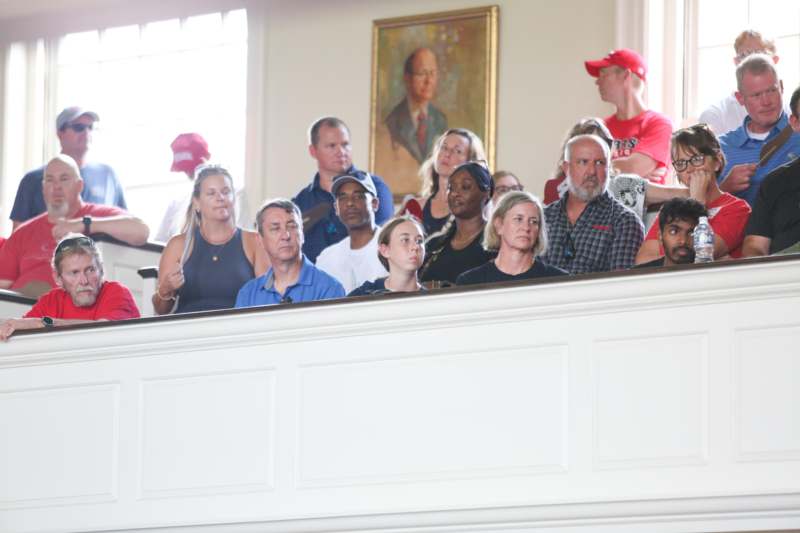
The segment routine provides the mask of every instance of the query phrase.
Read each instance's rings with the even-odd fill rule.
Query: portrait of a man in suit
[[[392,110],[386,117],[384,122],[389,132],[394,149],[404,148],[420,164],[430,155],[433,143],[437,137],[448,128],[447,117],[432,102],[436,95],[439,79],[438,61],[434,52],[429,48],[418,48],[409,55],[404,64],[403,80],[407,94]]]

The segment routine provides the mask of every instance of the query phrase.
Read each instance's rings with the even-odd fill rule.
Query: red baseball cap
[[[171,172],[181,171],[192,175],[197,167],[210,157],[207,143],[203,137],[196,133],[184,133],[177,136],[171,145],[172,150],[174,154]]]
[[[628,49],[619,49],[611,52],[601,60],[585,61],[585,67],[588,73],[593,77],[598,77],[600,69],[611,66],[617,66],[631,71],[644,81],[646,81],[647,67],[645,60],[635,51]]]

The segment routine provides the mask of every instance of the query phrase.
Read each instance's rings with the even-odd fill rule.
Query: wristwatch
[[[92,217],[87,215],[83,217],[82,221],[84,226],[84,235],[89,236],[90,234],[92,221]]]
[[[42,323],[45,328],[50,328],[54,327],[54,322],[52,318],[47,316],[43,316],[41,319]]]

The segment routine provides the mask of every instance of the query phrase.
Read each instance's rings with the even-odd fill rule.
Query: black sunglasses
[[[69,248],[80,246],[86,246],[94,248],[95,244],[91,238],[85,236],[78,236],[76,237],[66,238],[59,242],[57,247],[54,253],[59,253]]]
[[[81,133],[88,129],[90,131],[94,129],[94,124],[72,123],[65,126],[77,133]]]

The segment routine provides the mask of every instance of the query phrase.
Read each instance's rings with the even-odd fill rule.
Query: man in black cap
[[[96,112],[75,106],[65,108],[58,116],[56,122],[57,134],[61,147],[61,153],[69,156],[77,162],[84,185],[81,195],[85,202],[94,204],[113,205],[127,210],[123,189],[111,167],[104,164],[86,162],[86,156],[92,140],[92,132],[99,117]],[[11,214],[14,231],[22,223],[46,211],[46,207],[42,191],[42,183],[44,176],[44,167],[40,167],[26,174],[19,184]]]
[[[336,215],[347,229],[348,237],[324,249],[317,258],[316,266],[336,278],[344,287],[348,293],[368,281],[374,281],[377,277],[385,277],[388,273],[379,260],[378,251],[378,228],[375,222],[375,215],[379,207],[379,201],[375,185],[370,174],[359,170],[354,170],[346,174],[338,176],[333,181],[331,191],[334,197]]]

